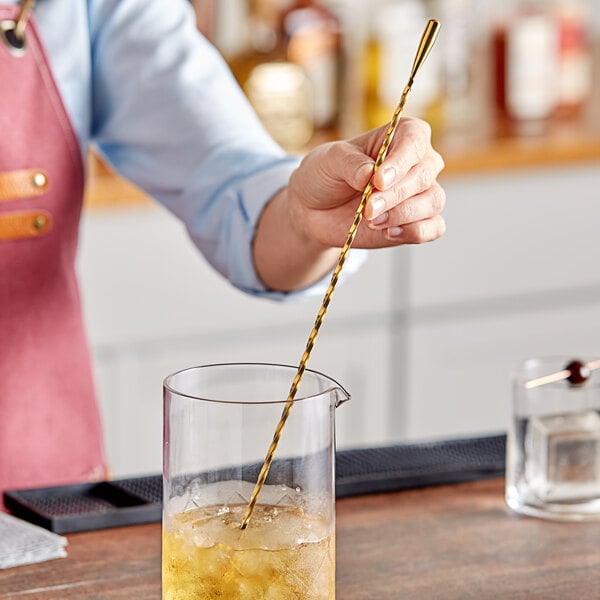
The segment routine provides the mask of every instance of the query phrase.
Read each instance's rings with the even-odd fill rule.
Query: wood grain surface
[[[343,499],[337,504],[337,600],[471,600],[504,599],[589,600],[600,598],[600,523],[557,523],[516,516],[504,504],[502,479],[493,479],[470,483]],[[47,600],[111,600],[115,599],[156,600],[160,598],[160,524],[153,524],[69,535],[68,558],[0,571],[0,598]]]

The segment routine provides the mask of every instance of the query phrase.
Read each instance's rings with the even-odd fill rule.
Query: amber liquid
[[[240,524],[246,509],[246,504],[226,508],[214,507],[193,509],[176,515],[165,523],[163,535],[163,600],[228,600],[335,600],[335,543],[328,524],[322,519],[307,515],[300,508],[265,505],[257,505],[247,529],[241,531]]]

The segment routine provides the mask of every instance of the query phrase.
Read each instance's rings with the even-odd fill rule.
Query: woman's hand
[[[334,142],[319,146],[307,154],[290,178],[289,183],[265,208],[258,225],[254,246],[254,259],[258,274],[267,286],[279,290],[291,290],[309,285],[324,275],[335,264],[349,231],[365,188],[373,172],[374,164],[387,130],[386,126],[371,131],[351,140]],[[431,144],[431,130],[426,122],[413,118],[401,118],[385,160],[374,175],[374,189],[365,207],[362,221],[352,247],[379,248],[432,241],[443,235],[446,226],[441,214],[445,201],[445,192],[436,180],[445,164]]]

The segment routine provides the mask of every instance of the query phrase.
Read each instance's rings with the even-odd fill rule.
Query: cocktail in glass
[[[246,529],[240,527],[268,448],[281,415],[296,368],[282,365],[254,364],[224,364],[191,368],[165,378],[164,398],[163,600],[213,599],[328,600],[335,598],[334,423],[335,407],[350,398],[348,393],[330,377],[311,370],[305,371],[266,480]]]

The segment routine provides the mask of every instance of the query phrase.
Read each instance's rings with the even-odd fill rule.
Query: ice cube
[[[296,600],[301,597],[300,595],[300,590],[295,588],[291,588],[286,585],[278,583],[272,583],[268,588],[264,596],[264,600]]]
[[[527,480],[531,490],[540,500],[548,502],[557,501],[582,501],[600,497],[600,417],[595,410],[586,412],[535,417],[531,418],[528,424],[525,442],[526,459],[525,470]]]

